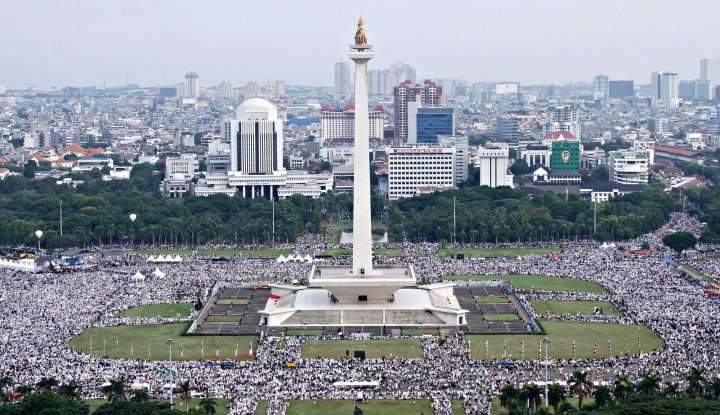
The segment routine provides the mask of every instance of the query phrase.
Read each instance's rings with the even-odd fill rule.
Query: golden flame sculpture
[[[364,23],[363,17],[359,17],[357,30],[355,36],[355,45],[360,46],[366,46],[368,42],[368,38]]]

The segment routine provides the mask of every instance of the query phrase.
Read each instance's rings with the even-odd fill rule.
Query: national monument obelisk
[[[367,62],[373,58],[372,46],[368,44],[368,40],[363,18],[360,17],[354,40],[354,45],[350,46],[349,58],[355,63],[355,86],[354,147],[353,151],[354,163],[353,206],[353,257],[352,272],[354,276],[373,275],[372,249],[371,210],[369,155],[368,89],[367,74]]]

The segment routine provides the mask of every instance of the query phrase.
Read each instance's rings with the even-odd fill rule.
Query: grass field
[[[465,411],[463,403],[461,400],[452,400],[451,403],[452,405],[453,415],[464,415]]]
[[[576,350],[577,358],[592,358],[593,345],[597,343],[597,351],[596,358],[602,358],[624,354],[625,346],[630,354],[638,354],[637,341],[639,336],[642,352],[649,352],[662,346],[662,341],[649,329],[643,326],[631,325],[543,321],[542,324],[550,341],[548,348],[549,358],[573,359],[572,348],[572,341],[576,340]],[[488,341],[489,359],[495,359],[502,358],[506,349],[505,357],[515,359],[522,359],[522,342],[525,342],[525,360],[537,359],[538,345],[545,336],[541,335],[509,334],[511,335],[473,335],[467,336],[471,343],[471,355],[473,359],[486,359],[485,346],[485,341]],[[608,350],[608,338],[612,343],[612,354]],[[544,357],[544,346],[542,352]]]
[[[248,304],[249,300],[248,299],[240,298],[236,298],[232,299],[220,299],[216,300],[216,304],[221,305],[239,305]]]
[[[256,407],[255,414],[258,415],[266,415],[267,412],[268,402],[267,400],[260,400],[257,405]]]
[[[140,360],[169,360],[169,348],[166,343],[168,339],[174,339],[173,352],[173,360],[198,360],[205,359],[214,360],[217,350],[221,360],[234,359],[237,346],[239,360],[247,360],[251,341],[255,348],[256,336],[182,336],[189,325],[185,323],[174,324],[100,327],[86,329],[81,335],[71,340],[68,344],[72,349],[84,353],[90,353],[96,355],[105,355],[115,358],[134,358]],[[92,353],[89,351],[92,343]]]
[[[423,355],[421,342],[417,339],[394,339],[392,340],[309,340],[304,342],[302,354],[304,358],[344,358],[346,355],[346,351],[349,351],[349,357],[353,357],[355,351],[366,351],[366,358],[396,357],[419,358]]]
[[[375,400],[362,403],[357,405],[363,409],[365,415],[417,415],[421,414],[430,415],[433,413],[430,401],[424,400]],[[345,414],[352,415],[356,405],[355,401],[349,400],[323,400],[319,401],[309,400],[291,400],[285,415],[306,415]]]
[[[186,407],[186,402],[175,397],[174,402],[174,409],[184,412],[188,409],[199,409],[199,404],[202,399],[193,399],[189,400]],[[228,410],[227,406],[229,402],[224,399],[213,399],[217,403],[215,415],[228,415]],[[104,399],[94,399],[92,400],[86,400],[85,403],[87,403],[90,408],[91,414],[101,406],[109,402]],[[156,401],[169,402],[169,400],[151,400]]]
[[[423,328],[419,327],[415,328],[410,327],[408,328],[402,328],[400,333],[404,336],[420,336],[428,334],[436,336],[439,335],[439,329],[435,328]]]
[[[485,296],[480,296],[476,297],[476,303],[481,304],[495,304],[508,303],[511,301],[505,296],[500,296],[489,295]]]
[[[468,280],[477,281],[500,280],[505,280],[510,282],[514,289],[529,290],[540,290],[566,292],[585,292],[599,294],[605,294],[606,292],[603,287],[598,284],[591,282],[582,280],[547,276],[525,275],[454,275],[446,277],[446,280]]]
[[[122,312],[123,317],[175,317],[179,315],[182,317],[188,317],[192,310],[192,304],[152,304],[128,309]]]
[[[464,254],[466,258],[481,257],[490,257],[513,256],[511,257],[537,255],[543,256],[551,253],[560,251],[558,247],[546,248],[510,248],[498,247],[496,248],[442,248],[438,249],[437,253],[439,256],[449,258],[459,253]]]
[[[542,301],[532,301],[531,303],[536,312],[543,317],[545,314],[558,315],[571,314],[592,315],[595,307],[601,308],[603,314],[613,316],[621,316],[621,313],[616,310],[612,303],[605,301],[574,301],[544,300]]]
[[[400,248],[379,248],[373,250],[373,254],[377,256],[401,256],[405,255],[404,249]],[[352,255],[352,248],[331,248],[325,249],[324,254],[331,256],[347,256]]]
[[[499,398],[494,398],[491,402],[493,414],[498,415],[507,415],[508,413],[507,409],[503,408],[500,404]],[[583,408],[587,405],[594,405],[594,398],[589,396],[584,398],[583,399]],[[578,399],[575,397],[569,397],[565,400],[576,409],[578,404]],[[552,412],[552,408],[549,408],[551,412]]]
[[[200,249],[197,251],[199,256],[234,257],[242,256],[243,257],[266,257],[275,258],[281,255],[287,256],[290,252],[286,249],[274,248],[244,249]],[[193,249],[183,249],[179,248],[166,250],[158,249],[137,249],[133,251],[135,254],[144,255],[170,255],[189,256],[193,254]]]
[[[516,314],[502,313],[500,314],[485,314],[484,313],[483,318],[488,321],[515,321],[520,320],[520,317]]]

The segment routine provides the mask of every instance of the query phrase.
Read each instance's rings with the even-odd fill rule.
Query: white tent
[[[152,275],[160,279],[164,279],[166,275],[167,274],[163,272],[156,267],[156,268],[152,273]]]
[[[289,254],[286,259],[286,262],[291,262],[296,260],[295,256],[293,254]]]
[[[307,255],[304,258],[305,262],[311,263],[313,260],[313,259],[309,254],[305,254]]]
[[[177,255],[176,255],[173,260],[173,262],[182,262],[183,260],[181,256]]]
[[[131,280],[136,281],[143,281],[145,280],[145,276],[141,273],[138,270],[131,278]]]
[[[146,262],[154,262],[156,261],[156,257],[152,255],[150,256],[146,259]]]
[[[277,259],[276,262],[279,263],[285,263],[287,261],[285,257],[281,254]]]

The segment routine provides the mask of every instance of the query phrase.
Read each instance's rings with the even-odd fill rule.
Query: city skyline
[[[12,89],[45,86],[117,86],[132,83],[144,85],[174,85],[183,81],[183,74],[192,71],[199,73],[201,86],[215,85],[225,80],[237,85],[250,81],[285,79],[288,83],[330,87],[333,83],[333,63],[343,59],[347,44],[342,22],[353,22],[360,13],[373,25],[375,42],[382,44],[382,57],[369,68],[383,68],[401,60],[417,68],[419,78],[457,78],[473,82],[513,80],[526,84],[590,82],[597,73],[605,73],[612,79],[631,79],[644,85],[652,71],[676,71],[682,80],[700,78],[700,58],[719,58],[720,50],[712,48],[710,40],[720,36],[720,29],[712,19],[720,5],[698,1],[680,6],[672,2],[602,2],[603,7],[575,10],[572,2],[504,4],[449,3],[439,10],[432,2],[367,2],[330,11],[325,2],[275,2],[272,25],[255,17],[269,11],[262,6],[217,2],[201,8],[189,1],[169,2],[112,1],[100,3],[80,0],[55,2],[43,1],[7,4],[5,30],[16,38],[0,47],[1,55],[10,57],[0,69],[0,84]],[[433,21],[432,30],[422,23],[409,23]],[[708,13],[697,13],[698,7]]]

